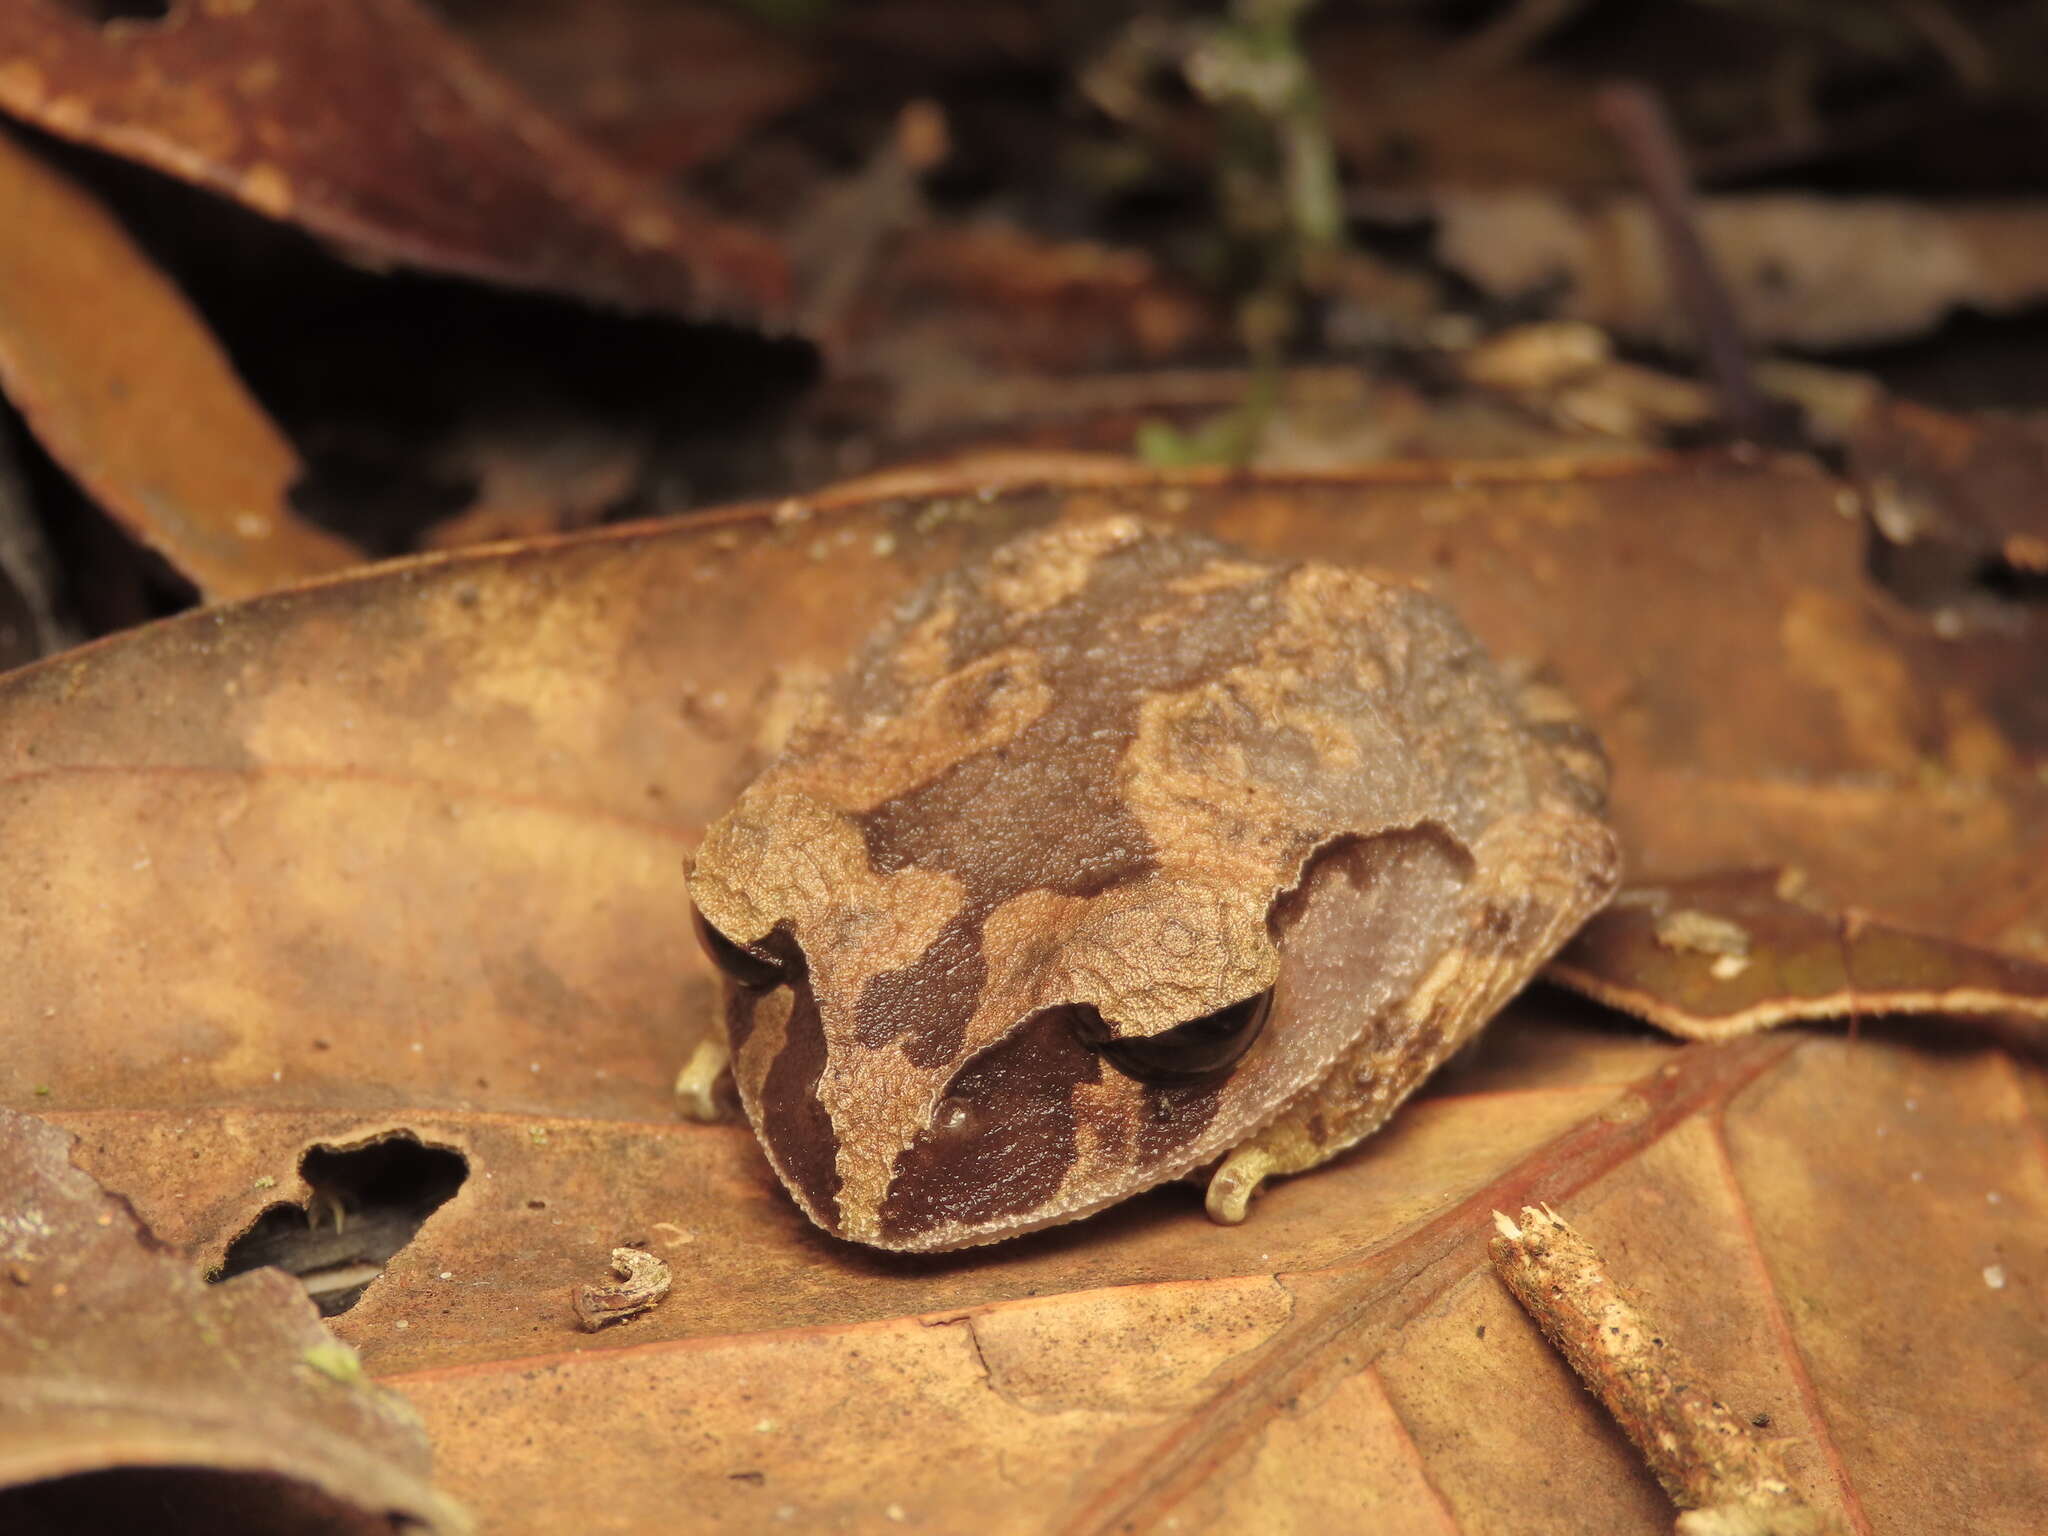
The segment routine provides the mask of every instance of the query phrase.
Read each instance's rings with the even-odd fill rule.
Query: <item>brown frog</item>
[[[1510,682],[1444,604],[1407,579],[1313,562],[1272,562],[1125,516],[1027,534],[922,589],[813,700],[779,756],[707,832],[690,875],[700,937],[727,977],[724,1036],[701,1051],[678,1086],[701,1114],[725,1069],[773,1166],[806,1214],[839,1237],[894,1250],[936,1250],[983,1243],[1081,1217],[1148,1187],[1207,1168],[1209,1214],[1239,1222],[1264,1178],[1314,1167],[1360,1140],[1489,1019],[1617,885],[1618,849],[1603,816],[1605,759],[1559,695]]]

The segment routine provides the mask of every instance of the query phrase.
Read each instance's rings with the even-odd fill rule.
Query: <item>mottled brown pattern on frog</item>
[[[1119,517],[1027,536],[921,592],[804,714],[787,751],[708,834],[691,881],[705,918],[742,945],[786,922],[810,963],[817,1029],[784,1032],[789,1065],[739,1061],[741,1097],[786,1181],[822,1225],[859,1240],[906,1248],[953,1247],[1073,1217],[1226,1152],[1329,1072],[1372,1008],[1389,1017],[1476,920],[1462,906],[1476,839],[1538,807],[1575,799],[1568,771],[1516,716],[1509,687],[1444,608],[1410,586],[1328,566],[1266,564]],[[1065,1010],[1093,1004],[1116,1035],[1153,1035],[1261,991],[1279,978],[1273,1023],[1236,1066],[1196,1085],[1148,1086],[1121,1076],[1075,1037]],[[1283,963],[1288,943],[1314,951],[1321,973],[1352,969],[1330,946],[1354,942],[1376,959],[1337,997]],[[1302,905],[1321,902],[1339,917],[1297,926]],[[1603,894],[1594,870],[1573,902]]]

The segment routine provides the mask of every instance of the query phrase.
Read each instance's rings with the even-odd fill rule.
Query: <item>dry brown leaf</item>
[[[0,1016],[13,1083],[80,1133],[82,1162],[203,1263],[284,1195],[304,1149],[401,1131],[462,1153],[471,1175],[337,1326],[428,1417],[452,1488],[504,1529],[630,1529],[636,1522],[1001,1530],[1421,1528],[1667,1530],[1671,1514],[1646,1472],[1485,1271],[1491,1209],[1564,1199],[1737,1408],[1781,1425],[1793,1472],[1824,1506],[1873,1531],[1937,1530],[1967,1485],[1974,1530],[2024,1532],[2048,1489],[2048,1376],[2032,1369],[2048,1210],[2031,1069],[1992,1049],[1787,1033],[1688,1048],[1616,1028],[1546,994],[1525,999],[1389,1131],[1334,1167],[1281,1184],[1240,1229],[1209,1226],[1192,1192],[1167,1188],[1089,1222],[960,1256],[898,1260],[832,1244],[786,1202],[745,1130],[678,1123],[666,1097],[712,991],[686,933],[683,855],[745,775],[760,733],[921,575],[1042,519],[1129,507],[1269,550],[1375,562],[1430,578],[1500,655],[1543,658],[1590,710],[1617,759],[1617,812],[1638,868],[1676,873],[1736,863],[1760,840],[1873,909],[1973,943],[2012,942],[2042,910],[2044,802],[2032,635],[1939,637],[1871,589],[1835,484],[1810,470],[1671,461],[1160,481],[1128,469],[1022,460],[973,472],[903,472],[797,503],[385,568],[151,628],[0,682],[0,838],[15,899],[0,917]],[[570,1303],[617,1248],[644,1244],[674,1275],[660,1307],[591,1336]]]
[[[1799,902],[1797,872],[1774,870],[1713,875],[1626,890],[1582,929],[1545,972],[1552,979],[1691,1039],[1725,1039],[1797,1019],[1857,1019],[1874,1014],[1909,1013],[2008,1020],[2037,1048],[2048,1035],[2048,965],[1909,931],[1850,912],[1836,916]]]
[[[1923,334],[1959,307],[2004,313],[2048,296],[2048,207],[2026,203],[1935,205],[1883,199],[1827,199],[1789,194],[1705,196],[1696,206],[1700,228],[1750,341],[1818,348],[1866,345]],[[1584,207],[1542,190],[1432,192],[1427,203],[1439,224],[1436,249],[1444,263],[1497,298],[1524,301],[1555,296],[1552,312],[1630,337],[1684,349],[1695,346],[1683,306],[1673,300],[1669,268],[1650,209],[1638,198],[1616,195]]]
[[[1472,51],[1470,37],[1456,41],[1431,36],[1420,28],[1352,15],[1339,17],[1311,44],[1317,73],[1329,98],[1330,133],[1359,179],[1375,187],[1489,187],[1537,185],[1579,189],[1613,184],[1625,176],[1625,163],[1594,111],[1592,81],[1529,59],[1489,60]],[[1484,99],[1486,111],[1472,111],[1473,100]]]
[[[1226,331],[1215,304],[1141,251],[1087,242],[1045,240],[1007,223],[989,221],[961,226],[935,225],[906,234],[886,265],[878,291],[864,295],[868,308],[855,318],[849,344],[862,357],[907,325],[936,322],[951,342],[992,371],[1078,373],[1156,363],[1222,346]]]
[[[1126,450],[1144,414],[1173,408],[1190,380],[1159,371],[1170,360],[1214,352],[1225,331],[1219,310],[1140,251],[1087,242],[1046,240],[999,221],[952,227],[928,222],[907,166],[885,157],[835,189],[797,243],[807,277],[808,329],[842,360],[835,381],[807,406],[816,429],[877,439],[866,459],[928,456],[960,441],[1084,445]],[[1219,373],[1195,381],[1197,390],[1226,410],[1241,403],[1247,385],[1241,373]]]
[[[0,10],[0,109],[55,134],[116,153],[224,194],[269,217],[290,220],[360,256],[692,317],[776,318],[787,305],[787,274],[780,250],[761,233],[728,222],[628,172],[530,104],[427,12],[408,0],[331,5],[322,0],[266,0],[261,4],[175,4],[160,18],[93,19],[92,10],[52,0],[24,0]]]
[[[1924,602],[1961,604],[1988,568],[2048,577],[2048,416],[1954,415],[1889,398],[1876,403],[1856,420],[1846,439],[1849,468],[1865,488],[1873,524],[1887,542],[1883,566],[1895,587]]]
[[[300,1510],[306,1530],[387,1530],[399,1519],[445,1534],[468,1530],[468,1520],[428,1482],[429,1453],[418,1422],[401,1400],[369,1383],[355,1354],[322,1327],[300,1289],[281,1274],[262,1270],[216,1288],[138,1227],[133,1212],[70,1162],[71,1136],[31,1116],[0,1109],[0,1413],[0,1527],[31,1530],[159,1529],[166,1512],[186,1531],[194,1507],[214,1508],[221,1529],[274,1529],[279,1508]]]
[[[101,506],[215,600],[250,595],[360,562],[354,546],[297,518],[287,499],[303,468],[294,450],[241,383],[217,341],[180,294],[97,200],[6,131],[0,131],[0,383],[49,452]]]
[[[453,0],[438,7],[483,53],[546,104],[628,165],[653,178],[679,177],[735,145],[753,126],[796,104],[818,86],[827,66],[796,46],[787,32],[766,25],[735,8],[686,0]]]

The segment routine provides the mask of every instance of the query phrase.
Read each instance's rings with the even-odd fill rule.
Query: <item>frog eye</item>
[[[1082,1006],[1076,1028],[1083,1040],[1125,1075],[1144,1083],[1180,1082],[1208,1076],[1233,1066],[1250,1048],[1266,1022],[1273,992],[1268,990],[1150,1037],[1114,1038],[1095,1010]]]
[[[706,920],[693,904],[691,911],[692,924],[700,944],[715,966],[738,985],[749,990],[764,991],[794,979],[799,967],[793,956],[771,952],[763,945],[743,946],[729,938]]]

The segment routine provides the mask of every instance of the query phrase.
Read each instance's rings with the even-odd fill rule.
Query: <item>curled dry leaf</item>
[[[269,217],[289,220],[369,261],[422,267],[640,309],[741,320],[780,315],[788,300],[782,253],[764,236],[716,217],[626,171],[532,105],[426,11],[407,0],[335,6],[320,0],[267,0],[261,5],[174,4],[158,19],[93,20],[92,11],[51,0],[25,0],[0,12],[0,109],[55,134],[110,151],[224,194]]]
[[[1794,1020],[1845,1019],[1896,1012],[2011,1021],[2037,1049],[2048,1037],[2048,965],[1903,929],[1856,913],[1833,915],[1796,900],[1802,881],[1794,870],[1718,874],[1627,890],[1583,928],[1546,971],[1550,979],[1694,1040],[1724,1039]]]
[[[1381,565],[1430,579],[1500,657],[1541,658],[1591,714],[1616,760],[1617,819],[1643,877],[1789,858],[1876,911],[1962,942],[2024,947],[2044,890],[2036,636],[1939,637],[1872,589],[1836,484],[1807,469],[1672,460],[1161,479],[1125,468],[1015,459],[1006,473],[905,471],[798,502],[381,568],[155,626],[0,681],[0,847],[15,900],[0,916],[1,1085],[77,1130],[81,1161],[131,1197],[164,1238],[210,1263],[275,1200],[306,1149],[398,1135],[459,1153],[471,1173],[335,1327],[429,1419],[447,1481],[490,1521],[576,1528],[597,1479],[619,1524],[668,1519],[684,1496],[703,1524],[1069,1530],[1397,1526],[1664,1531],[1670,1513],[1653,1480],[1485,1272],[1491,1210],[1567,1200],[1741,1413],[1769,1412],[1815,1502],[1881,1530],[1940,1529],[1964,1480],[1983,1530],[2025,1531],[2048,1484],[2039,1375],[2000,1369],[2030,1346],[2024,1277],[2048,1271],[2048,1183],[2028,1102],[2034,1069],[1967,1040],[1933,1051],[1884,1029],[1674,1046],[1548,993],[1529,996],[1359,1154],[1275,1189],[1242,1227],[1212,1227],[1192,1191],[1164,1188],[1085,1223],[942,1260],[896,1260],[832,1243],[794,1210],[743,1129],[678,1122],[669,1092],[712,994],[687,926],[682,861],[801,695],[925,575],[1048,519],[1133,510],[1275,553]],[[673,1265],[671,1297],[626,1329],[584,1334],[563,1302],[596,1254],[633,1244]],[[1571,1478],[1509,1480],[1502,1468],[1563,1464]],[[1900,1456],[1901,1422],[1946,1426]]]
[[[0,1524],[12,1529],[114,1529],[218,1504],[219,1529],[281,1529],[280,1510],[302,1511],[313,1528],[343,1530],[404,1520],[441,1534],[467,1531],[468,1518],[428,1482],[429,1454],[418,1420],[398,1397],[369,1383],[354,1352],[328,1334],[295,1284],[271,1270],[210,1287],[192,1264],[138,1228],[133,1212],[70,1161],[71,1136],[32,1116],[0,1109],[0,1413]]]
[[[10,134],[0,130],[0,384],[49,452],[101,506],[214,599],[246,596],[353,564],[362,557],[350,544],[297,518],[288,494],[303,470],[294,450],[242,384],[216,340],[186,301],[97,200]]]

